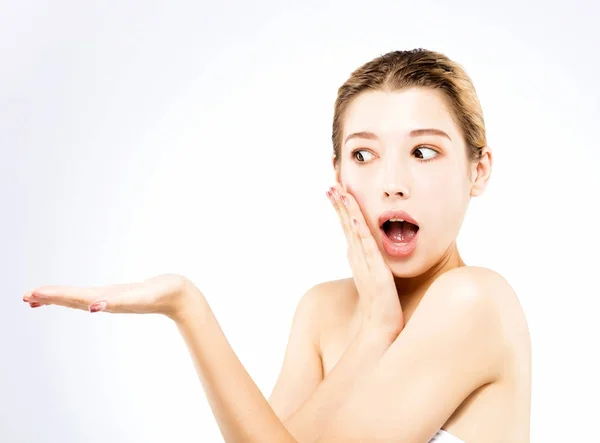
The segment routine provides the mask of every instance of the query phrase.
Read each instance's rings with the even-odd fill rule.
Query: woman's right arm
[[[280,418],[289,432],[300,442],[315,442],[324,432],[352,390],[354,384],[369,376],[383,355],[394,341],[404,326],[404,320],[392,274],[381,254],[356,201],[349,191],[336,186],[328,194],[340,218],[349,245],[348,256],[359,297],[363,323],[359,332],[338,363],[324,381],[318,382],[323,375],[316,369],[321,367],[314,336],[308,340],[303,337],[315,330],[313,322],[330,314],[332,308],[327,301],[332,299],[327,295],[333,283],[319,285],[307,293],[300,304],[288,347],[288,353],[275,399],[280,403],[288,392],[288,407]],[[304,325],[312,325],[313,329],[305,328]]]
[[[320,295],[322,291],[322,285],[317,285],[306,292],[297,305],[291,327],[281,370],[269,399],[269,403],[278,417],[284,422],[295,413],[323,380],[322,366],[318,348],[319,323],[318,318],[318,306]]]
[[[318,439],[348,396],[354,383],[361,377],[368,376],[393,341],[393,337],[381,330],[362,328],[338,363],[324,381],[323,379],[322,366],[317,344],[318,336],[318,318],[327,314],[324,310],[332,283],[324,283],[314,287],[305,294],[299,303],[295,314],[281,372],[269,401],[273,409],[296,440],[302,442],[312,442]]]

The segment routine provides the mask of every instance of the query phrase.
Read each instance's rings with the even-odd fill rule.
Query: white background
[[[305,290],[318,282],[348,276],[344,237],[324,192],[332,182],[330,133],[336,92],[354,68],[390,50],[422,47],[440,51],[462,64],[473,79],[482,103],[495,163],[488,192],[473,201],[459,237],[459,248],[467,264],[489,267],[503,274],[517,291],[529,321],[533,344],[532,442],[589,440],[598,420],[600,391],[598,353],[598,225],[600,145],[598,2],[375,2],[322,1],[294,2],[139,2],[3,1],[0,5],[0,192],[1,202],[0,439],[1,443],[216,442],[221,438],[182,339],[171,322],[162,317],[95,314],[53,307],[32,310],[20,300],[26,290],[45,284],[94,285],[134,281],[167,271],[186,274],[204,291],[232,346],[262,391],[268,396],[278,374],[295,305]]]

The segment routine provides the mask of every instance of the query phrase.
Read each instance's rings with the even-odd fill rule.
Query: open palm
[[[162,274],[140,282],[91,287],[48,285],[42,286],[26,293],[23,297],[23,301],[29,303],[32,308],[50,305],[61,306],[93,312],[127,313],[146,314],[150,313],[163,314],[172,317],[179,311],[185,289],[191,284],[186,277],[176,274]]]

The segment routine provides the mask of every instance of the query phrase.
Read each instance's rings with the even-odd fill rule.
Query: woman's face
[[[413,88],[396,92],[368,91],[355,98],[346,115],[341,148],[341,159],[338,179],[356,199],[381,251],[394,274],[399,277],[412,277],[421,274],[444,258],[450,251],[455,242],[473,191],[473,175],[476,171],[467,160],[466,148],[460,129],[454,121],[441,93],[431,89]],[[405,222],[381,222],[390,217],[397,219],[414,219],[418,228]],[[408,215],[390,213],[386,211],[404,211]]]

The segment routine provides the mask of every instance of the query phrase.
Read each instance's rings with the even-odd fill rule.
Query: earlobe
[[[334,182],[341,185],[342,184],[341,179],[340,172],[339,163],[336,163],[336,155],[335,152],[332,156],[332,164],[334,171]]]
[[[481,191],[480,180],[480,170],[479,163],[478,163],[472,167],[471,174],[471,187],[470,196],[472,197],[476,197],[480,195],[481,195],[482,189]]]
[[[476,197],[480,196],[483,192],[483,188],[476,183],[472,186],[470,194],[471,197]]]
[[[492,158],[491,151],[488,147],[484,147],[482,150],[481,156],[472,171],[472,185],[470,195],[473,197],[480,196],[484,191],[490,178],[492,166]]]

